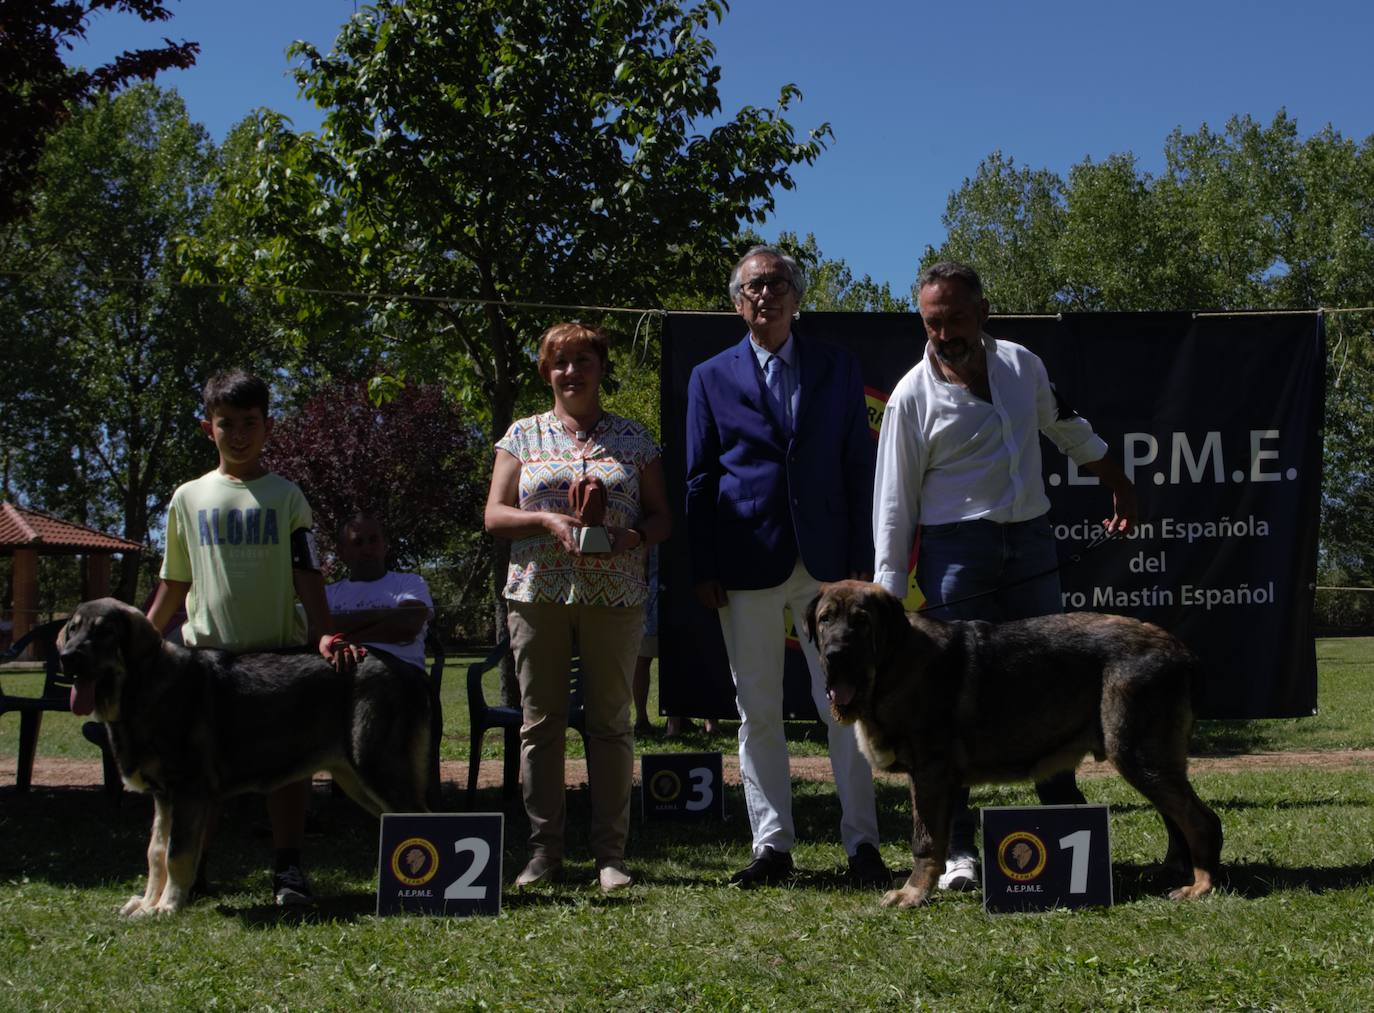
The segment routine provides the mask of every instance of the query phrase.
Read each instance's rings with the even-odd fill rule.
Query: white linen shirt
[[[944,379],[930,362],[929,349],[897,385],[887,403],[879,433],[873,507],[874,581],[899,598],[906,597],[910,554],[918,526],[982,519],[1009,524],[1045,515],[1050,506],[1043,483],[1038,433],[1042,432],[1079,466],[1102,459],[1108,446],[1077,414],[1060,419],[1057,402],[1043,362],[1025,347],[983,333],[982,338],[987,358],[991,403]]]

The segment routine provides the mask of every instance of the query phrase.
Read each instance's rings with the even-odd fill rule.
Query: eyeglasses
[[[792,288],[792,282],[788,278],[780,276],[765,277],[755,278],[745,283],[740,288],[750,296],[756,298],[763,295],[766,290],[770,290],[776,295],[786,295]]]

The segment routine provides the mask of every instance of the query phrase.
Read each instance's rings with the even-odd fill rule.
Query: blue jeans
[[[942,621],[979,619],[1000,622],[1055,613],[1062,610],[1056,543],[1047,518],[1043,516],[1029,521],[1005,524],[976,520],[922,527],[917,564],[917,582],[928,601],[923,614]],[[975,818],[968,805],[969,793],[966,787],[953,800],[956,812],[951,829],[950,851],[974,854]],[[1053,776],[1035,785],[1041,804],[1084,804],[1072,771]],[[959,600],[980,593],[984,595],[964,602]]]

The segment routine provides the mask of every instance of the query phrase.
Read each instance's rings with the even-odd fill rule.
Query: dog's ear
[[[126,646],[126,659],[137,659],[154,653],[160,649],[164,639],[159,632],[142,612],[123,603],[119,603],[124,614],[127,627]]]
[[[805,637],[814,644],[816,643],[816,615],[820,599],[825,589],[823,585],[820,592],[812,598],[806,608],[803,620],[803,630]]]
[[[871,617],[875,627],[875,656],[882,659],[908,635],[910,627],[902,601],[884,589],[878,587],[869,599]]]

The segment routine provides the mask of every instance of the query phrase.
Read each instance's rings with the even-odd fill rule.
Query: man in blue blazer
[[[735,267],[729,285],[731,299],[750,330],[741,342],[695,367],[688,390],[686,519],[696,595],[704,606],[718,611],[742,719],[739,738],[741,770],[753,838],[753,860],[730,880],[742,889],[781,882],[793,875],[791,852],[795,839],[788,754],[783,721],[784,607],[800,618],[823,581],[869,576],[872,560],[871,505],[874,452],[858,363],[848,351],[793,335],[791,325],[805,290],[805,274],[795,259],[772,247],[753,247]],[[817,709],[828,726],[830,756],[842,812],[841,836],[849,858],[849,876],[858,885],[888,887],[891,879],[879,853],[873,778],[850,730],[832,718],[814,645],[800,636]]]

